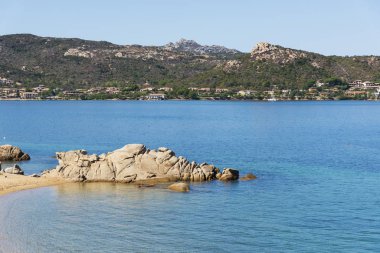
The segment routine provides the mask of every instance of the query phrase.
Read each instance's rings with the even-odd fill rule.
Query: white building
[[[49,91],[49,88],[47,88],[43,85],[39,85],[38,87],[34,87],[33,90],[33,92],[40,93]]]
[[[216,88],[215,92],[218,93],[230,92],[229,91],[229,89],[221,88]]]
[[[356,80],[351,83],[351,84],[355,86],[361,86],[362,84],[362,80]]]
[[[321,87],[325,85],[325,83],[321,82],[318,80],[315,85],[317,86],[315,87]]]
[[[364,84],[362,84],[364,88],[376,88],[376,86],[374,82],[366,81],[364,82],[362,83]]]
[[[378,99],[380,98],[380,88],[377,88],[376,92],[374,92],[375,98]]]
[[[237,92],[237,95],[242,96],[248,96],[253,94],[253,91],[249,90],[241,90]]]
[[[34,92],[24,92],[20,94],[21,99],[37,99],[38,97],[38,93]]]
[[[118,94],[120,93],[120,89],[116,87],[107,87],[106,89],[106,93],[111,94]]]
[[[169,92],[173,90],[171,87],[162,87],[157,90],[162,91]]]
[[[198,91],[201,92],[210,92],[211,89],[209,88],[199,88]]]
[[[165,100],[166,98],[165,94],[159,93],[155,94],[150,94],[144,97],[147,100]]]
[[[155,89],[152,87],[148,87],[146,88],[140,89],[140,92],[152,91]]]

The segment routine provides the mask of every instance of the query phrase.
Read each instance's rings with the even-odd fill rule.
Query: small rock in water
[[[181,182],[179,183],[175,183],[170,185],[168,188],[169,189],[173,191],[182,192],[188,192],[190,191],[190,187],[189,184]]]
[[[141,183],[136,185],[138,186],[136,187],[140,188],[153,187],[157,185],[153,184],[147,184]]]
[[[4,170],[5,173],[12,174],[24,175],[24,171],[21,169],[19,165],[15,164],[13,167],[9,167],[5,169]]]
[[[253,180],[257,178],[254,174],[250,173],[247,173],[247,174],[239,179],[242,181],[246,181]]]
[[[233,181],[238,179],[239,177],[239,172],[240,171],[229,168],[225,168],[222,173],[220,177],[219,178],[220,181]]]

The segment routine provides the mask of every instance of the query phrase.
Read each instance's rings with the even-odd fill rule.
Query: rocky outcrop
[[[306,52],[298,50],[296,50],[275,45],[265,42],[261,42],[256,45],[256,46],[251,52],[251,59],[254,60],[269,60],[274,62],[278,64],[283,64],[291,62],[293,62],[297,59],[304,58],[308,57],[307,56]]]
[[[228,73],[232,73],[237,72],[241,69],[242,65],[242,62],[238,60],[230,60],[220,65],[217,66],[222,69],[224,72]]]
[[[137,181],[153,179],[169,179],[175,181],[207,181],[217,179],[217,177],[230,180],[234,180],[238,179],[238,171],[230,169],[226,169],[221,174],[219,169],[212,165],[205,163],[199,164],[192,162],[181,156],[177,157],[173,151],[167,148],[162,147],[155,150],[150,150],[141,144],[129,144],[122,148],[106,154],[96,155],[88,155],[85,150],[78,150],[56,153],[59,164],[55,169],[43,172],[44,176],[58,177],[71,179],[77,181],[111,181],[128,183]]]
[[[239,171],[234,169],[228,168],[225,168],[219,178],[220,181],[233,181],[238,179],[239,177]]]
[[[17,161],[30,160],[30,156],[22,151],[20,148],[10,145],[3,145],[1,146],[0,147],[0,161]]]
[[[77,57],[90,58],[94,57],[94,53],[87,51],[83,48],[69,48],[64,54],[64,56],[73,56]]]
[[[261,42],[257,43],[255,48],[253,49],[252,53],[253,55],[258,54],[266,53],[267,52],[280,49],[280,47],[266,42]]]
[[[201,45],[199,44],[193,40],[189,40],[181,38],[178,42],[173,43],[169,43],[163,46],[164,49],[170,51],[176,51],[189,52],[191,53],[204,55],[213,54],[234,55],[239,54],[242,53],[235,49],[230,49],[222,46],[214,45],[209,46],[205,45]]]
[[[3,171],[5,173],[11,174],[24,175],[24,171],[20,168],[20,166],[16,164],[17,165],[15,165],[12,167],[5,168]]]
[[[168,186],[168,190],[169,189],[173,191],[182,192],[188,192],[190,191],[190,187],[189,184],[181,182],[177,183],[175,183]]]

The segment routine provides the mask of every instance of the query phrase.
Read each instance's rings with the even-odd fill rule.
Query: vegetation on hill
[[[151,46],[147,47],[136,45],[127,46],[115,45],[109,42],[74,39],[48,38],[25,34],[0,36],[0,77],[8,78],[30,87],[40,84],[55,88],[73,89],[100,86],[107,86],[128,87],[132,85],[148,83],[156,87],[170,86],[177,87],[173,92],[182,93],[180,87],[235,87],[259,90],[264,90],[275,85],[280,89],[303,89],[309,87],[310,83],[331,78],[340,79],[343,83],[358,79],[376,81],[380,80],[380,57],[374,56],[357,56],[353,57],[325,56],[313,53],[285,48],[261,42],[251,53],[243,53],[217,46],[209,47],[184,40],[170,46]],[[186,96],[196,96],[192,94],[182,94]]]

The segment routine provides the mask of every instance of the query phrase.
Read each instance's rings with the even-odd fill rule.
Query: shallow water
[[[259,178],[255,181],[231,183],[212,182],[192,185],[192,191],[186,195],[167,191],[164,185],[154,188],[137,188],[131,185],[97,183],[56,186],[15,193],[0,197],[0,252],[174,252],[279,252],[380,252],[380,197],[379,193],[380,173],[380,104],[375,102],[287,102],[265,103],[246,102],[104,101],[58,101],[32,102],[0,102],[0,136],[6,137],[0,142],[18,145],[32,156],[32,161],[21,163],[22,168],[30,174],[55,165],[54,152],[82,148],[91,152],[106,152],[120,147],[127,143],[144,143],[150,148],[166,146],[192,160],[212,163],[219,167],[237,167],[243,172],[253,171]]]

